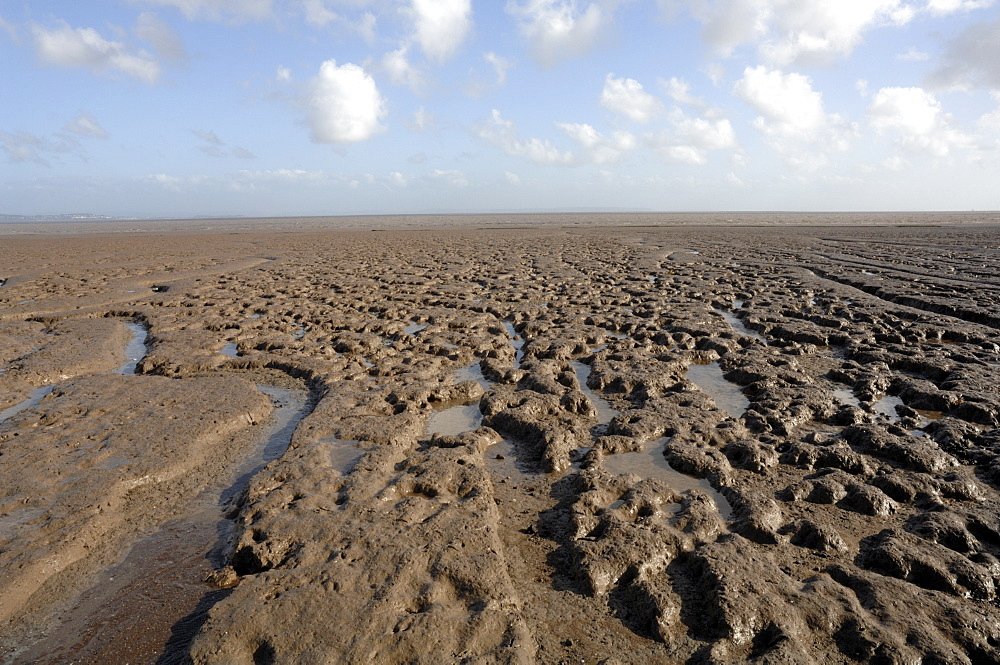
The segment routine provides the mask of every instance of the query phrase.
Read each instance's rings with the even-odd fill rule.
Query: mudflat
[[[692,217],[693,222],[644,216],[452,219],[429,231],[427,218],[123,224],[100,227],[9,227],[0,238],[0,653],[1,662],[202,663],[810,663],[1000,663],[1000,227],[971,215],[929,215]]]

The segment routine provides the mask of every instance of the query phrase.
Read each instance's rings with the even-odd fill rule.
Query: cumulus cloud
[[[442,62],[453,56],[469,34],[472,26],[472,12],[470,0],[411,0],[416,33],[416,39],[427,58],[433,61]]]
[[[606,77],[600,100],[601,105],[607,109],[625,116],[636,122],[647,123],[662,111],[662,104],[658,99],[644,90],[642,85],[633,79],[625,78],[616,78],[610,72]]]
[[[176,62],[184,62],[188,60],[188,54],[179,37],[168,23],[150,12],[143,12],[138,16],[135,32],[136,36],[141,40],[151,45],[155,51],[169,61]]]
[[[506,6],[507,13],[518,19],[521,33],[529,40],[534,57],[544,66],[549,67],[559,62],[588,53],[598,42],[603,31],[612,19],[611,11],[604,9],[600,2],[589,2],[585,9],[580,9],[576,0],[526,0],[523,4],[510,0]]]
[[[329,60],[322,63],[318,75],[310,81],[304,102],[307,122],[313,141],[319,143],[352,143],[366,140],[384,129],[380,122],[386,117],[385,101],[378,90],[374,80],[360,66],[350,63],[338,66],[335,60]]]
[[[324,0],[303,0],[303,9],[305,13],[305,18],[308,23],[317,27],[324,27],[328,24],[337,20],[339,16],[327,7]]]
[[[445,170],[435,169],[429,176],[434,180],[444,182],[454,187],[465,187],[469,185],[469,181],[467,177],[462,171],[456,170]]]
[[[1000,90],[1000,18],[991,21],[970,26],[949,40],[943,59],[943,66],[930,75],[928,82],[931,87],[949,89],[962,89],[966,90],[980,86],[985,86],[994,90]]]
[[[40,60],[46,64],[69,67],[85,67],[94,72],[117,71],[150,84],[158,79],[161,69],[156,59],[144,50],[132,51],[122,42],[105,40],[94,28],[74,28],[63,22],[60,26],[50,29],[37,25],[33,27],[36,53]]]
[[[512,68],[513,64],[509,59],[500,56],[493,52],[487,52],[482,56],[486,62],[493,66],[496,78],[496,85],[503,85],[506,81],[507,74],[508,70]]]
[[[894,133],[898,135],[898,145],[905,153],[930,154],[937,157],[946,157],[956,148],[967,147],[972,142],[969,136],[952,127],[952,118],[943,112],[940,103],[933,95],[919,87],[886,87],[875,93],[868,108],[868,120],[872,127],[880,133]]]
[[[648,136],[647,143],[666,157],[672,161],[694,165],[708,164],[709,152],[736,148],[738,144],[735,132],[729,120],[721,117],[691,117],[678,108],[670,113],[671,130]]]
[[[865,32],[878,26],[906,24],[916,12],[900,0],[841,0],[837,2],[803,2],[796,0],[686,0],[685,4],[695,18],[703,23],[703,38],[718,55],[727,56],[738,47],[748,44],[756,45],[760,56],[769,62],[780,65],[828,62],[839,56],[849,55],[861,40]]]
[[[385,53],[380,64],[393,84],[406,86],[418,94],[425,86],[425,81],[423,73],[411,64],[408,57],[409,45],[403,45],[399,49]]]
[[[661,80],[661,83],[666,90],[668,96],[676,102],[682,104],[696,106],[704,106],[703,100],[692,95],[690,91],[690,84],[684,80],[672,77],[667,80]]]
[[[260,20],[270,16],[272,9],[272,0],[141,0],[147,4],[177,8],[188,19],[201,19],[213,21],[232,21],[239,22],[247,20]]]
[[[733,92],[760,114],[754,121],[754,126],[768,138],[772,145],[791,165],[808,170],[814,170],[826,163],[828,153],[846,151],[856,128],[837,115],[825,112],[821,93],[813,89],[811,80],[806,76],[795,73],[786,73],[763,66],[745,68],[743,76],[734,86]]]
[[[596,164],[618,163],[627,152],[635,149],[637,144],[635,137],[629,132],[619,131],[607,136],[599,132],[590,125],[581,123],[557,123],[556,126],[570,138],[581,145],[586,151],[588,156],[587,161]]]
[[[568,165],[573,163],[574,157],[571,152],[560,150],[549,141],[535,138],[522,139],[519,134],[513,122],[503,119],[499,111],[494,109],[489,120],[478,125],[474,130],[476,136],[500,148],[509,155],[518,157],[540,165]]]

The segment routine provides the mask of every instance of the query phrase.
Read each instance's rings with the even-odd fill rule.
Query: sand
[[[1000,381],[1000,228],[968,215],[754,216],[693,218],[687,223],[651,216],[512,218],[451,218],[428,231],[428,218],[333,220],[202,222],[4,229],[0,297],[0,654],[1,662],[204,663],[464,662],[621,663],[971,663],[1000,661]]]

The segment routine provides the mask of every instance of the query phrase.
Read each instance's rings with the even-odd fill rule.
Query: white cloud
[[[969,90],[981,86],[1000,91],[1000,18],[991,21],[975,24],[965,29],[950,39],[943,57],[943,66],[929,77],[929,84],[936,88]]]
[[[504,178],[505,182],[511,185],[516,186],[520,186],[522,183],[521,179],[518,174],[508,171],[504,171]]]
[[[713,117],[689,117],[678,108],[671,113],[670,120],[674,130],[645,137],[648,143],[670,160],[693,165],[703,165],[708,163],[709,151],[733,149],[738,145],[734,129],[728,119]]]
[[[417,132],[423,132],[433,127],[435,122],[433,115],[427,112],[425,108],[421,105],[414,113],[413,118],[405,123],[406,127],[411,130]]]
[[[754,126],[768,138],[772,146],[792,165],[807,170],[814,170],[826,163],[829,153],[846,151],[857,127],[846,122],[838,115],[825,112],[821,93],[813,89],[811,81],[808,77],[795,73],[785,73],[762,66],[745,68],[743,77],[734,85],[733,92],[760,114],[754,121]]]
[[[303,8],[305,12],[305,18],[308,23],[317,27],[324,27],[328,24],[337,20],[339,15],[327,8],[324,0],[303,0]]]
[[[607,109],[625,116],[634,121],[644,123],[648,122],[662,111],[662,104],[657,98],[645,91],[640,83],[632,79],[624,78],[616,78],[610,72],[606,77],[600,100],[601,105]]]
[[[216,21],[229,21],[260,20],[271,16],[272,0],[141,0],[147,4],[161,6],[174,7],[180,11],[189,19],[202,19]]]
[[[151,54],[144,51],[130,52],[126,45],[120,42],[105,40],[94,28],[73,28],[63,22],[61,26],[50,30],[36,25],[33,29],[37,56],[46,64],[69,67],[86,67],[95,72],[117,71],[138,79],[147,83],[153,83],[158,79],[160,72],[160,65]]]
[[[888,87],[875,92],[868,110],[868,118],[872,127],[880,133],[893,132],[898,134],[898,145],[905,153],[930,154],[937,157],[945,157],[955,149],[970,146],[971,138],[951,126],[951,118],[942,112],[941,105],[933,95],[918,87]]]
[[[436,169],[430,174],[432,179],[445,182],[450,185],[456,187],[465,187],[469,185],[469,181],[465,174],[458,170],[444,170]]]
[[[959,12],[966,12],[990,7],[994,4],[994,0],[928,0],[927,5],[927,10],[933,14],[944,15]]]
[[[13,40],[17,40],[17,30],[15,25],[7,21],[0,15],[0,29],[7,33],[9,37]]]
[[[725,178],[728,184],[734,187],[740,188],[744,188],[748,187],[744,181],[738,176],[733,172],[728,172]]]
[[[735,132],[729,120],[725,118],[712,119],[687,117],[682,114],[677,114],[673,121],[677,133],[685,142],[702,150],[719,150],[735,148],[737,144]]]
[[[923,62],[930,59],[930,55],[924,52],[919,51],[912,47],[904,53],[897,54],[894,59],[905,62]]]
[[[82,137],[104,139],[108,138],[108,132],[102,127],[97,119],[91,115],[86,113],[81,113],[72,121],[64,126],[63,130]]]
[[[544,67],[552,66],[557,63],[589,52],[598,42],[602,32],[611,20],[611,13],[602,8],[600,2],[590,2],[582,11],[578,8],[576,0],[526,0],[523,4],[509,0],[506,6],[506,12],[519,20],[521,33],[529,39],[534,56]]]
[[[38,135],[24,131],[8,132],[0,130],[0,151],[6,154],[8,161],[12,163],[33,163],[45,166],[51,166],[49,159],[64,154],[75,154],[86,162],[87,157],[80,139],[107,139],[109,135],[94,116],[82,111],[72,120],[62,127],[62,130],[48,135]]]
[[[365,12],[357,21],[351,24],[352,28],[359,33],[368,44],[372,44],[376,41],[376,36],[375,32],[376,28],[377,20],[376,16],[370,12]]]
[[[286,82],[290,81],[292,77],[291,71],[288,67],[280,66],[276,70],[276,79],[282,82]]]
[[[65,151],[48,139],[24,131],[12,132],[0,131],[0,148],[7,156],[7,160],[12,163],[26,163],[30,162],[46,166],[50,165],[48,161],[42,154],[44,153]]]
[[[821,94],[812,88],[811,80],[806,76],[795,73],[788,74],[762,66],[745,68],[743,77],[734,86],[734,93],[754,108],[766,122],[778,127],[785,133],[813,134],[826,123]]]
[[[169,24],[152,13],[144,12],[138,16],[135,32],[136,36],[141,40],[150,44],[155,51],[167,59],[174,62],[185,62],[188,58],[187,52],[179,37]]]
[[[557,123],[556,127],[587,150],[589,162],[596,164],[618,163],[625,153],[635,149],[636,145],[635,137],[630,132],[615,132],[609,137],[602,134],[588,124],[578,123]]]
[[[425,87],[425,80],[422,72],[411,64],[408,58],[409,45],[403,45],[399,49],[387,53],[382,57],[381,65],[388,75],[390,82],[396,85],[403,85],[418,93]]]
[[[682,104],[696,106],[703,106],[704,102],[699,98],[693,96],[690,92],[690,85],[682,79],[672,77],[667,80],[660,80],[666,91],[668,96],[676,102]]]
[[[255,159],[256,155],[244,148],[240,147],[234,147],[230,150],[225,142],[221,139],[214,132],[201,130],[192,130],[192,133],[204,143],[198,146],[199,150],[212,157],[223,158],[231,155],[239,159]]]
[[[476,136],[500,148],[509,155],[519,157],[540,165],[569,165],[573,163],[574,157],[572,153],[559,150],[549,141],[535,138],[521,139],[513,123],[502,118],[500,112],[494,109],[489,120],[481,124],[474,129]]]
[[[385,128],[380,124],[386,115],[385,103],[373,79],[360,66],[350,63],[338,66],[335,60],[329,60],[322,63],[318,75],[310,81],[304,101],[307,121],[313,141],[320,143],[352,143],[366,140]]]
[[[496,85],[502,85],[506,82],[507,72],[514,64],[508,59],[502,57],[493,52],[486,52],[483,56],[484,60],[493,66],[496,77]]]
[[[865,32],[877,26],[906,24],[913,16],[915,11],[900,0],[840,0],[836,2],[824,1],[776,0],[686,0],[686,4],[694,17],[703,23],[703,37],[717,54],[728,57],[736,48],[746,44],[755,44],[761,57],[771,63],[783,65],[828,62],[839,56],[848,56],[861,40]]]
[[[416,38],[426,56],[433,61],[442,62],[453,56],[466,38],[472,27],[472,10],[470,0],[412,0],[412,9],[415,19]]]

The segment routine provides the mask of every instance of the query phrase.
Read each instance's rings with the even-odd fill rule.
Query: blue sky
[[[0,213],[33,215],[81,212],[124,216],[319,215],[581,209],[702,210],[1000,210],[1000,8],[993,0],[125,0],[92,2],[0,0]]]

